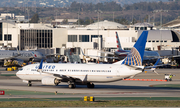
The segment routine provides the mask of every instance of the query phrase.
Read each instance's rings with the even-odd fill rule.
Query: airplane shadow
[[[93,89],[122,89],[120,90],[125,89],[153,89],[151,90],[156,89],[180,89],[180,88],[172,87],[174,88],[170,87],[155,87],[141,86],[131,86],[117,85],[95,85],[95,87]],[[76,88],[74,89],[80,89],[78,88],[83,89],[91,89],[93,88],[87,88],[87,86],[85,85],[76,85]],[[65,88],[68,88],[68,85],[60,85],[56,86],[53,87]]]

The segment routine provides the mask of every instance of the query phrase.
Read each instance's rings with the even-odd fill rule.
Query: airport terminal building
[[[50,49],[54,50],[50,53],[60,53],[59,49],[64,48],[73,48],[77,47],[82,49],[86,55],[101,55],[98,50],[109,51],[114,52],[117,48],[116,37],[115,32],[117,32],[119,36],[122,48],[126,50],[130,50],[144,29],[149,31],[146,47],[147,50],[169,50],[169,52],[166,52],[166,55],[173,55],[171,54],[177,55],[179,50],[180,42],[180,36],[177,31],[167,30],[154,30],[152,25],[147,23],[139,23],[129,27],[127,27],[121,24],[105,20],[88,25],[87,26],[69,25],[68,26],[60,25],[56,28],[55,28],[50,24],[36,23],[38,24],[22,23],[16,23],[8,21],[3,21],[3,19],[0,23],[0,47],[6,46],[11,47],[17,47],[21,50],[27,50],[46,49]],[[82,54],[79,55],[83,58]],[[162,51],[160,55],[163,55]]]

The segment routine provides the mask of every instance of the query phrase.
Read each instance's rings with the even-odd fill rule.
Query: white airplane
[[[40,81],[42,84],[47,85],[57,85],[61,82],[68,82],[69,86],[69,88],[74,88],[79,84],[87,85],[88,88],[94,88],[94,83],[100,83],[117,81],[125,79],[135,75],[143,72],[144,70],[144,66],[142,66],[143,57],[148,33],[148,31],[143,31],[141,35],[137,41],[134,46],[128,54],[127,57],[120,61],[113,64],[69,64],[47,63],[43,63],[43,61],[42,60],[40,64],[33,64],[25,66],[16,73],[16,76],[23,80],[23,81],[28,83],[28,86],[31,86],[33,81]]]
[[[18,60],[16,61],[21,60],[23,60],[25,62],[32,61],[33,58],[33,61],[38,62],[42,60],[43,59],[45,59],[45,56],[41,53],[37,51],[23,51],[9,50],[0,50],[0,61],[7,60],[11,60],[9,59],[14,60]]]

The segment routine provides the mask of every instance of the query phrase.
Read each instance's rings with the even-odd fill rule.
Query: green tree
[[[65,19],[61,22],[64,24],[68,24],[68,19]]]
[[[35,13],[29,22],[30,23],[38,23],[39,19],[39,17],[37,13]]]

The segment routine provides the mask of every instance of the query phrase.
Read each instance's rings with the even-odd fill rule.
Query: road
[[[33,86],[27,88],[27,84],[22,82],[23,81],[19,79],[15,76],[0,76],[0,89],[3,90],[17,90],[38,92],[44,92],[53,93],[57,92],[59,94],[64,94],[62,95],[53,95],[55,94],[49,95],[20,95],[22,94],[14,95],[8,95],[0,96],[0,98],[51,98],[56,98],[63,97],[61,98],[72,97],[80,97],[88,95],[88,96],[103,97],[180,97],[180,69],[157,69],[156,71],[160,74],[158,75],[152,72],[144,73],[142,73],[134,77],[134,79],[164,79],[164,74],[166,74],[170,73],[177,76],[174,76],[172,81],[165,82],[161,81],[120,81],[108,83],[95,83],[95,88],[93,89],[89,89],[84,85],[77,85],[75,89],[69,89],[67,83],[61,83],[57,86],[47,86],[43,85],[39,82],[40,83],[33,83]],[[15,72],[11,72],[1,71],[1,74],[15,74]],[[170,88],[172,87],[167,87],[170,85],[176,85],[176,87]],[[154,87],[157,85],[162,85],[165,87]]]

